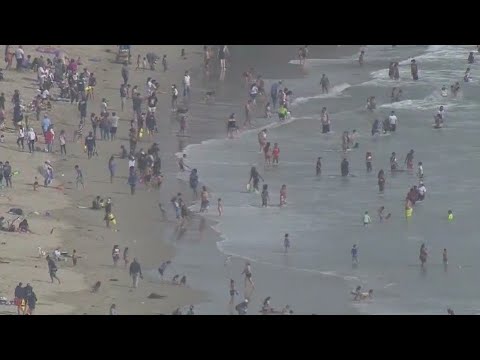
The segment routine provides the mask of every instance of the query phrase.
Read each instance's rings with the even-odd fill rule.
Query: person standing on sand
[[[189,180],[190,187],[192,188],[194,197],[196,199],[198,195],[197,191],[198,183],[198,174],[197,169],[193,169],[191,172]]]
[[[21,281],[16,287],[14,293],[14,303],[17,307],[17,314],[20,315],[24,315],[24,313],[22,309],[22,302],[25,298],[25,288],[21,285],[23,285]]]
[[[125,247],[123,253],[123,258],[125,267],[126,269],[130,261],[129,260],[129,248],[127,247]]]
[[[75,248],[72,253],[71,259],[72,257],[72,262],[73,266],[76,266],[77,265],[77,261],[78,257]]]
[[[167,266],[171,264],[171,261],[164,261],[166,262],[162,262],[162,263],[158,269],[158,271],[160,275],[162,281],[163,281],[163,277],[166,270]]]
[[[25,55],[22,44],[16,49],[15,53],[16,61],[16,69],[17,71],[21,71],[23,62],[25,57]]]
[[[121,108],[122,113],[124,110],[125,105],[127,96],[127,88],[125,84],[121,84],[120,89]]]
[[[143,277],[140,264],[135,257],[132,262],[129,269],[129,273],[132,278],[132,284],[133,288],[137,288],[138,284],[139,278],[143,279]]]
[[[119,118],[116,113],[117,112],[112,112],[112,115],[110,119],[111,120],[110,135],[110,140],[112,141],[116,139],[117,130],[118,128]]]
[[[46,258],[47,261],[49,273],[51,280],[52,284],[53,283],[55,278],[57,280],[59,284],[61,283],[59,278],[58,278],[56,274],[58,269],[53,259],[52,260],[48,254]]]
[[[84,182],[83,174],[81,170],[77,164],[74,168],[76,172],[76,187],[78,191],[78,185],[81,184],[83,189],[85,189]]]
[[[127,85],[129,77],[129,73],[128,64],[129,63],[125,62],[124,63],[121,70],[121,75],[123,79],[124,83],[124,85]]]
[[[5,180],[6,184],[6,187],[8,187],[12,188],[12,184],[11,180],[12,176],[12,169],[10,164],[7,160],[3,166],[3,176]]]
[[[183,94],[183,98],[188,97],[188,100],[190,97],[190,91],[191,81],[190,76],[188,71],[185,71],[183,82],[184,89]]]
[[[109,159],[108,166],[110,174],[110,183],[113,184],[113,180],[115,176],[116,165],[113,154]]]
[[[83,95],[82,97],[78,104],[78,110],[80,113],[80,121],[85,121],[87,114],[87,101],[85,97]]]
[[[61,155],[67,155],[66,148],[66,139],[65,130],[62,129],[60,133],[59,138],[60,145]]]
[[[93,155],[94,151],[94,150],[96,147],[95,137],[94,137],[92,132],[89,132],[89,134],[85,139],[85,147],[87,151],[88,160],[89,159],[91,159]]]
[[[130,172],[128,179],[128,183],[130,186],[131,191],[131,195],[133,195],[135,194],[135,190],[138,179],[138,177],[135,169],[132,165],[129,170]]]
[[[114,245],[113,250],[112,248],[112,253],[113,265],[116,267],[120,258],[120,250],[119,245]]]

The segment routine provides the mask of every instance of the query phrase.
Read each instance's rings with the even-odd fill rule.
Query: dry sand
[[[207,294],[190,288],[158,283],[146,276],[137,289],[132,289],[128,271],[121,266],[113,268],[110,252],[114,244],[130,247],[130,258],[138,257],[144,271],[157,268],[161,262],[173,258],[174,248],[162,235],[167,227],[175,224],[162,222],[156,205],[161,197],[165,207],[171,205],[164,201],[177,191],[178,183],[176,179],[166,179],[160,195],[142,190],[132,197],[126,184],[127,163],[117,158],[117,177],[113,186],[109,182],[107,165],[110,155],[119,153],[121,143],[128,147],[127,134],[132,113],[130,100],[124,112],[120,111],[119,87],[121,80],[120,71],[121,65],[114,63],[116,45],[59,45],[72,59],[80,57],[84,67],[95,73],[97,80],[94,100],[88,103],[88,113],[99,113],[101,97],[107,98],[110,106],[121,118],[118,131],[118,140],[111,142],[97,141],[99,156],[88,161],[82,143],[67,143],[68,156],[64,160],[59,157],[58,133],[65,128],[70,141],[79,120],[78,106],[60,102],[52,102],[53,110],[49,113],[56,130],[55,155],[37,151],[34,155],[18,151],[15,134],[5,134],[5,143],[1,145],[0,160],[10,162],[14,171],[21,172],[13,178],[13,189],[3,188],[0,192],[0,213],[10,219],[5,213],[11,207],[21,207],[26,214],[33,234],[1,233],[0,258],[1,276],[0,295],[13,300],[13,291],[18,282],[31,283],[38,298],[36,314],[107,314],[111,304],[116,303],[120,314],[168,314],[177,308],[204,301]],[[168,95],[158,95],[157,122],[169,117],[169,87],[172,82],[180,88],[183,71],[197,67],[202,61],[201,46],[184,46],[188,55],[186,60],[179,59],[181,46],[155,46],[134,46],[129,83],[138,85],[143,94],[147,76],[152,76],[159,81],[161,88]],[[12,70],[5,72],[6,82],[0,82],[0,91],[5,93],[7,100],[7,126],[11,126],[12,105],[10,101],[14,89],[19,89],[25,103],[34,98],[36,87],[36,74],[31,72],[18,73]],[[70,260],[58,263],[58,275],[63,284],[51,284],[45,259],[38,256],[38,247],[50,252],[58,246],[67,252],[76,249],[79,256],[78,265],[74,268]],[[113,198],[113,211],[118,221],[118,232],[106,229],[103,220],[104,212],[78,208],[78,205],[89,206],[95,195]],[[134,71],[137,53],[144,55],[148,50],[169,58],[169,72],[160,72],[161,65],[157,63],[157,71]],[[42,185],[43,178],[38,169],[47,159],[52,161],[55,171],[55,179],[50,188],[40,187],[36,193],[31,186],[36,175]],[[86,190],[75,190],[73,168],[77,163],[84,172]],[[173,162],[173,148],[167,155],[161,145],[162,160]],[[33,57],[41,55],[35,51],[36,46],[24,46],[25,52]],[[103,282],[100,291],[93,295],[89,289],[97,281]],[[13,306],[1,306],[0,311],[6,314],[17,313]],[[153,292],[166,296],[159,300],[150,300],[146,297]],[[30,117],[30,126],[40,133],[40,125]],[[136,147],[145,149],[152,143],[146,141]],[[36,146],[44,147],[43,135]],[[88,119],[84,134],[91,128]]]

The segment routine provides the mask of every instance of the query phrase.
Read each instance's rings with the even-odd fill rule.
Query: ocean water
[[[276,116],[271,120],[257,119],[258,129],[244,132],[236,139],[221,138],[186,147],[189,163],[198,169],[201,181],[212,190],[211,211],[205,216],[217,222],[215,228],[223,238],[216,246],[224,254],[252,261],[252,267],[261,266],[270,270],[269,281],[260,285],[266,292],[283,294],[277,302],[289,303],[299,313],[442,314],[450,306],[458,313],[477,313],[480,308],[480,291],[475,282],[479,269],[480,241],[477,236],[480,207],[473,199],[479,194],[480,126],[478,115],[480,108],[479,64],[467,65],[467,56],[475,47],[458,45],[408,46],[373,45],[366,48],[365,66],[360,69],[355,56],[336,59],[308,59],[304,76],[287,78],[284,84],[296,94],[292,103],[292,119],[283,124],[278,124]],[[407,223],[403,214],[404,198],[409,188],[419,182],[414,173],[389,174],[389,156],[394,150],[401,163],[410,149],[415,149],[415,163],[423,161],[428,198],[414,208],[414,217]],[[280,146],[280,165],[276,168],[264,168],[263,154],[259,153],[257,134],[261,127],[268,128],[268,141]],[[343,131],[357,129],[360,147],[347,153],[352,177],[340,178],[341,136]],[[271,206],[262,209],[260,195],[245,192],[251,166],[256,166],[269,188]],[[399,119],[398,131],[390,136],[371,137],[370,131],[374,118],[382,120],[394,109]],[[349,292],[358,285],[374,291],[374,300],[361,304],[350,302]],[[322,135],[319,114],[323,106],[327,106],[332,122],[332,133]],[[442,98],[438,92],[444,84],[448,88],[457,81],[462,85],[461,94],[456,98]],[[432,130],[433,116],[440,105],[445,107],[447,128]],[[333,87],[331,94],[323,95],[318,85],[322,73],[327,74]],[[378,194],[376,174],[383,167],[387,175],[385,194]],[[389,61],[400,62],[400,81],[388,79]],[[419,266],[419,249],[422,242],[426,244],[429,256],[425,272]],[[393,215],[389,221],[380,224],[375,213],[381,205]],[[412,82],[409,65],[413,56],[418,62],[420,80]],[[403,101],[390,104],[390,93],[393,86],[403,89]],[[359,266],[352,269],[350,251],[354,243],[359,247]],[[279,208],[279,191],[282,184],[287,185],[287,207]],[[364,162],[366,150],[373,153],[373,172],[367,175]],[[377,110],[373,113],[365,110],[366,98],[376,96]],[[282,254],[284,233],[289,233],[292,247],[288,255]],[[219,196],[223,199],[224,215],[220,220],[216,214],[216,200]],[[318,156],[322,156],[322,176],[315,177],[315,162]],[[366,228],[362,223],[362,215],[367,209],[374,222]],[[345,290],[323,302],[318,300],[331,293],[329,286]],[[464,84],[462,75],[469,65],[474,81]],[[448,249],[449,265],[446,271],[442,264],[442,250]],[[455,221],[447,222],[448,209],[454,210]],[[267,89],[277,79],[266,79]],[[289,66],[298,66],[293,59]]]

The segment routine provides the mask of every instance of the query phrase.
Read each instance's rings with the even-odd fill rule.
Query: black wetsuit
[[[344,177],[348,176],[349,172],[349,163],[345,158],[341,163],[341,173],[342,177]]]

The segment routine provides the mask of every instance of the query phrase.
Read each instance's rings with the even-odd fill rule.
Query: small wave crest
[[[292,102],[291,106],[297,106],[301,104],[303,104],[311,100],[329,98],[341,96],[343,91],[351,87],[351,85],[347,83],[341,83],[343,84],[336,85],[329,90],[331,91],[327,94],[320,94],[312,96],[295,98]]]

